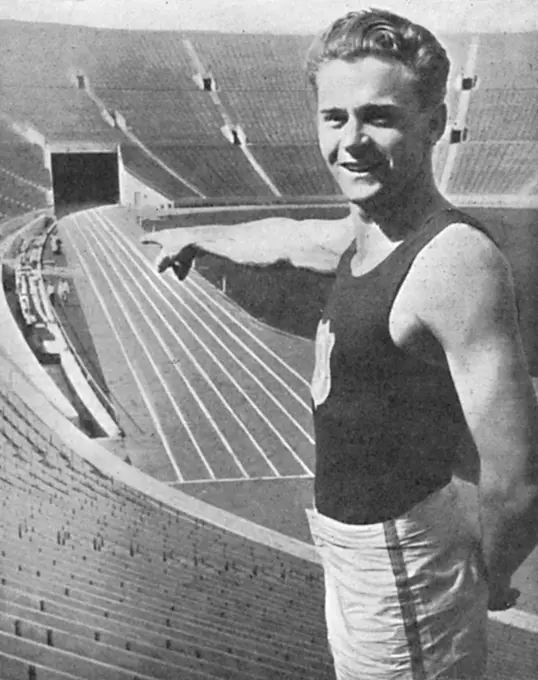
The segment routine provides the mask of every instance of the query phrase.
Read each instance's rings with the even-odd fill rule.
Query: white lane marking
[[[144,386],[141,382],[133,365],[129,357],[128,353],[116,328],[110,313],[102,296],[86,264],[80,251],[76,245],[69,229],[65,229],[64,232],[77,256],[81,267],[85,274],[103,311],[103,313],[120,347],[126,362],[153,422],[156,430],[163,444],[163,446],[171,462],[178,479],[182,480],[183,478],[173,456],[171,448],[158,416]],[[75,217],[72,217],[76,227],[79,227]]]
[[[287,480],[313,479],[313,474],[291,474],[289,475],[284,475],[277,478],[273,476],[259,476],[251,477],[247,479],[239,477],[237,478],[218,478],[214,480],[188,480],[184,482],[167,482],[168,485],[173,487],[176,486],[182,487],[188,484],[203,484],[214,485],[215,483],[226,482],[224,483],[241,482],[266,481]]]
[[[181,297],[178,297],[182,307],[198,321],[203,327],[226,352],[249,376],[269,398],[286,416],[311,444],[314,444],[314,439],[291,414],[285,407],[255,375],[225,344],[203,319],[190,308]],[[161,292],[153,279],[159,281],[160,277],[143,261],[146,266],[154,277],[152,278],[146,274],[136,259],[132,256],[127,248],[121,244],[116,234],[111,231],[111,219],[98,216],[99,219],[103,220],[102,224],[107,233],[111,236],[126,255],[133,263],[159,296],[165,303],[176,317],[184,323],[186,323],[176,308],[171,303]],[[185,327],[194,335],[189,326]]]
[[[246,425],[232,409],[220,391],[202,368],[188,348],[168,321],[147,295],[146,292],[117,254],[114,254],[119,263],[129,276],[142,295],[148,300],[154,310],[170,333],[188,356],[201,374],[211,386],[223,404],[258,451],[276,477],[281,476],[278,470],[270,460],[261,446],[250,432]],[[295,456],[297,455],[265,416],[252,401],[235,379],[225,368],[219,360],[196,335],[184,320],[179,317],[186,329],[198,343],[209,355],[243,397],[257,413],[260,417],[282,442]],[[172,352],[168,350],[170,359],[177,371],[178,367]],[[309,472],[311,471],[299,459],[303,467]]]
[[[311,386],[307,380],[287,363],[263,341],[256,337],[254,333],[245,325],[236,318],[215,298],[208,293],[191,277],[182,284],[194,288],[200,292],[218,309],[228,318],[241,328],[245,334],[246,334],[273,358],[296,378],[307,387]],[[228,333],[235,338],[237,343],[243,346],[251,355],[255,357],[251,350],[234,334],[228,330]],[[310,403],[298,398],[308,411],[311,411]],[[178,281],[170,271],[169,276],[170,280]],[[172,286],[167,284],[171,291],[176,294]],[[273,372],[267,367],[266,370],[271,373]],[[223,328],[227,327],[221,322]],[[197,298],[191,293],[195,299]],[[202,302],[198,303],[202,306]]]
[[[527,612],[517,609],[509,609],[511,610],[496,612],[489,612],[489,618],[509,626],[518,628],[533,633],[538,634],[538,615]]]
[[[216,479],[214,472],[204,455],[198,442],[177,402],[163,377],[162,380],[160,372],[155,369],[166,393],[171,402],[175,412],[186,431],[197,453],[208,473],[211,479]],[[144,318],[148,326],[152,331],[168,358],[170,358],[170,354],[167,346],[160,335],[149,321],[138,303],[122,278],[116,271],[117,275],[120,280],[123,287],[134,301],[137,307]],[[188,381],[179,367],[174,364],[174,368],[179,374],[192,395],[197,398]],[[112,266],[114,265],[97,239],[92,231],[92,237],[105,257]],[[125,315],[128,316],[130,324],[134,331],[134,325],[130,316],[126,310],[121,308]],[[110,287],[113,288],[112,283],[98,262]],[[221,435],[220,429],[217,426],[215,430],[217,435]],[[223,437],[223,443],[226,448],[228,442]],[[242,466],[238,465],[241,472],[244,473]],[[152,367],[157,366],[151,359]],[[95,258],[95,252],[92,247],[92,251]],[[94,226],[93,222],[90,221],[90,225]],[[149,355],[148,350],[145,355]]]
[[[226,449],[243,475],[248,478],[248,473],[235,453],[231,445],[206,407],[191,386],[178,365],[175,357],[169,347],[155,327],[147,318],[135,296],[124,282],[124,287],[145,319],[147,324],[155,335],[171,364],[182,379],[218,436]],[[244,425],[228,404],[218,389],[169,324],[157,308],[153,308],[163,323],[174,336],[183,350],[195,365],[199,372],[209,385],[217,394],[221,401],[240,425]],[[110,257],[98,242],[99,247],[111,265],[114,265]],[[245,432],[255,446],[260,447],[245,427]],[[143,290],[134,277],[128,272],[138,289],[144,294]],[[129,270],[118,260],[127,271]],[[169,395],[168,386],[166,389]]]
[[[94,249],[89,242],[82,229],[78,226],[80,233],[86,244],[86,246],[91,252],[95,261],[110,289],[116,301],[144,352],[152,368],[171,404],[173,409],[181,423],[185,428],[188,434],[191,435],[190,429],[183,414],[167,384],[159,368],[137,330],[131,315],[128,311],[117,290],[98,258]],[[178,464],[170,449],[171,458],[175,469],[181,481],[185,480],[180,471]],[[210,467],[208,471],[212,475]]]
[[[216,323],[281,385],[288,391],[293,398],[311,414],[311,404],[301,397],[260,358],[200,300],[189,288],[192,287],[199,291],[230,320],[240,328],[250,337],[265,351],[289,372],[309,389],[311,384],[262,341],[253,334],[248,327],[238,320],[222,305],[192,279],[182,283],[184,290],[214,319]],[[128,237],[126,237],[110,219],[106,217],[111,226],[118,235],[153,274],[155,274],[153,266]],[[165,277],[159,276],[158,278],[170,291],[177,300],[184,304],[182,299],[177,292],[177,287],[172,286]],[[174,275],[170,274],[172,280],[177,283]]]

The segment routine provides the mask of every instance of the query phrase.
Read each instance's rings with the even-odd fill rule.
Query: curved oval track
[[[306,341],[280,334],[256,322],[195,273],[181,285],[171,274],[158,275],[149,257],[153,251],[139,244],[140,230],[130,212],[116,208],[98,208],[66,217],[60,225],[70,260],[78,267],[79,283],[84,282],[83,303],[92,332],[97,331],[96,344],[107,380],[131,417],[125,424],[128,446],[132,438],[150,442],[149,453],[160,458],[152,464],[161,480],[173,483],[255,479],[312,478],[314,454],[308,387],[311,348]]]

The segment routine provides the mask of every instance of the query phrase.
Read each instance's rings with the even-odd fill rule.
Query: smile
[[[363,175],[369,174],[382,166],[380,161],[367,165],[359,163],[351,162],[340,163],[341,167],[354,174]]]

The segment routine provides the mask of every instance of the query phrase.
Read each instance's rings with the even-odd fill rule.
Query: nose
[[[354,155],[354,152],[361,149],[370,143],[370,139],[364,129],[362,122],[355,117],[351,117],[347,122],[344,132],[342,143],[343,146],[346,151]]]

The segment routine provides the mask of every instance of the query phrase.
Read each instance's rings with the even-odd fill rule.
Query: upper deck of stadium
[[[313,95],[304,73],[304,59],[311,37],[303,36],[132,31],[0,21],[0,39],[2,112],[17,122],[27,122],[49,142],[74,140],[101,143],[132,143],[103,117],[103,108],[113,118],[118,111],[130,131],[181,176],[188,175],[194,185],[205,197],[272,197],[277,192],[285,196],[337,196],[337,190],[317,152]],[[520,194],[527,197],[537,193],[538,111],[537,55],[532,34],[463,34],[440,36],[452,61],[448,92],[449,126],[436,151],[435,171],[445,193],[466,197]],[[250,152],[270,181],[263,181],[241,153],[221,132],[224,124],[242,129]],[[194,196],[193,191],[177,185],[167,188],[171,198]],[[194,79],[194,75],[211,78],[211,91],[203,91]],[[77,76],[85,78],[82,90]]]

